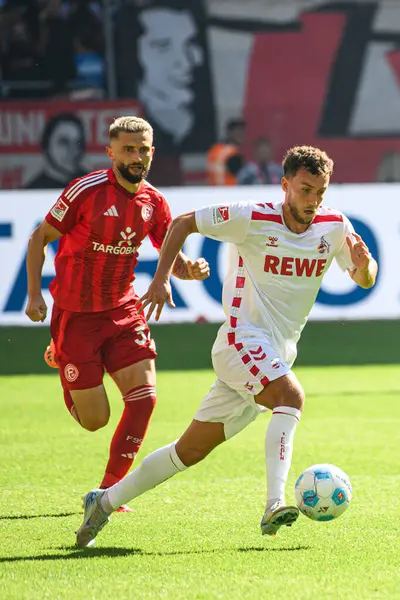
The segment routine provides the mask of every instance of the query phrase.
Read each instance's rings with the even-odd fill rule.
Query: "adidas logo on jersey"
[[[104,212],[104,215],[107,216],[118,217],[119,215],[115,206],[114,205],[108,209]]]

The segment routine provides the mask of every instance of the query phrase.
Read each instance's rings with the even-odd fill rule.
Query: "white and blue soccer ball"
[[[309,518],[315,521],[330,521],[342,515],[348,507],[352,498],[352,488],[349,478],[342,470],[335,466],[330,464],[318,464],[310,467],[303,472],[298,478],[295,485],[295,497],[297,506],[302,513]]]

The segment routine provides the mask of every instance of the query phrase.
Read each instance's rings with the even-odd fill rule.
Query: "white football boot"
[[[294,506],[286,506],[282,501],[277,501],[266,511],[261,521],[261,529],[262,535],[268,535],[274,538],[276,535],[280,527],[284,525],[291,526],[297,519],[299,515],[299,509]]]
[[[82,548],[94,545],[94,540],[97,535],[109,521],[109,514],[104,511],[101,506],[100,500],[105,491],[105,490],[98,489],[91,491],[83,497],[84,516],[82,524],[76,533],[76,542],[77,546]]]

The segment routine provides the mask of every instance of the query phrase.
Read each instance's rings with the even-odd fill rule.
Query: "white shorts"
[[[257,404],[254,399],[268,383],[290,372],[290,367],[280,359],[273,347],[266,339],[254,338],[248,338],[234,345],[222,347],[214,351],[212,356],[214,369],[218,377],[216,381],[211,387],[209,392],[204,398],[194,418],[204,422],[223,422],[226,440],[232,437],[253,421],[259,414],[267,409]]]

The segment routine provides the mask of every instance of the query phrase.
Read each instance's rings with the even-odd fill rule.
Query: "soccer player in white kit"
[[[223,304],[226,320],[220,329],[212,350],[212,360],[217,379],[203,400],[191,423],[179,440],[155,451],[145,458],[141,465],[108,490],[93,490],[84,497],[84,520],[77,534],[77,545],[83,547],[88,545],[109,520],[109,515],[120,506],[202,460],[216,447],[242,430],[264,410],[273,411],[266,433],[265,446],[267,481],[267,497],[265,513],[261,521],[261,533],[274,537],[281,525],[293,525],[299,514],[297,507],[285,504],[285,489],[292,457],[294,435],[304,403],[303,389],[291,369],[296,357],[296,346],[316,298],[323,277],[335,257],[341,268],[362,288],[374,286],[378,266],[360,236],[356,234],[350,222],[341,212],[323,207],[321,203],[333,170],[333,162],[326,153],[314,147],[301,146],[290,149],[283,160],[282,188],[286,197],[277,204],[249,202],[209,206],[181,216],[174,220],[163,243],[156,273],[147,293],[142,298],[142,310],[148,307],[147,319],[155,310],[158,321],[165,302],[174,307],[169,281],[174,261],[189,234],[197,232],[216,240],[229,243],[229,263],[223,289]]]

